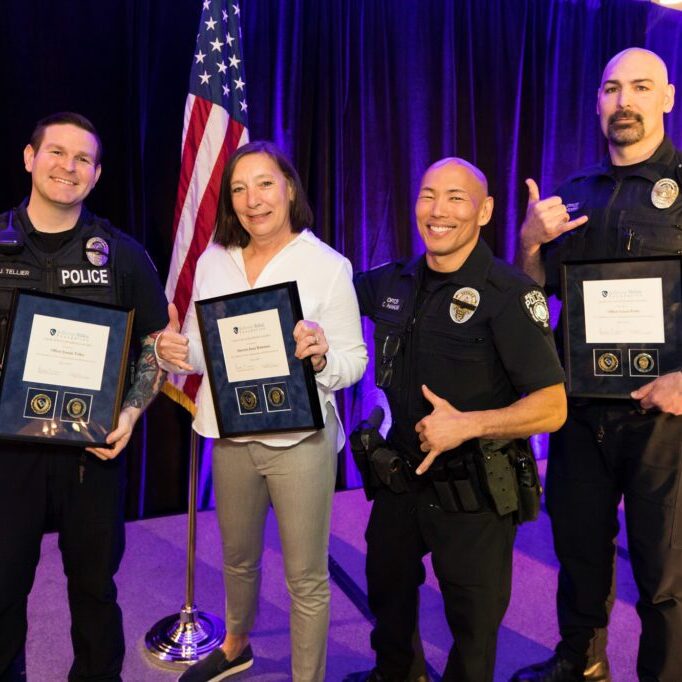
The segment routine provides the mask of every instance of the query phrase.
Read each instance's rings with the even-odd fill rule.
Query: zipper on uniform
[[[56,293],[54,286],[55,279],[54,264],[54,258],[48,258],[45,262],[47,273],[47,283],[48,293]]]

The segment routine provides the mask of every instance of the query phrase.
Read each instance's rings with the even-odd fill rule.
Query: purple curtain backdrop
[[[483,234],[500,257],[513,259],[516,233],[527,203],[524,177],[535,177],[546,194],[573,169],[596,160],[605,152],[595,114],[595,97],[601,70],[610,56],[629,45],[649,46],[667,60],[672,82],[682,83],[682,13],[634,0],[241,0],[251,138],[271,138],[290,153],[307,187],[315,212],[317,233],[351,260],[357,271],[421,249],[411,216],[416,187],[425,166],[445,155],[460,155],[483,168],[496,201],[494,221]],[[4,4],[0,14],[0,84],[5,97],[0,113],[1,208],[16,204],[28,193],[28,178],[22,170],[21,151],[37,118],[60,109],[77,109],[96,121],[105,142],[104,173],[89,205],[146,244],[164,278],[171,248],[170,231],[179,166],[182,113],[202,0],[101,0],[97,2],[26,0]],[[130,488],[129,517],[182,510],[185,498],[189,419],[163,398],[153,405],[129,452]],[[371,366],[362,382],[341,397],[347,431],[379,401]],[[682,146],[682,102],[668,119],[668,132]],[[356,474],[343,455],[339,484],[357,485]],[[209,501],[209,471],[203,467],[203,501]]]

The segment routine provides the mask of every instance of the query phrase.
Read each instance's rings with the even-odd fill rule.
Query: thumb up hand
[[[180,369],[185,371],[192,372],[194,368],[186,362],[189,354],[189,342],[188,338],[180,333],[181,327],[177,308],[173,303],[169,303],[168,308],[169,321],[165,329],[161,331],[156,341],[156,345],[155,349],[158,357],[167,362],[173,364]]]

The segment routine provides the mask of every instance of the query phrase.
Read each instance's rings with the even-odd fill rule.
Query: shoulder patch
[[[550,313],[545,295],[540,289],[532,289],[521,294],[521,301],[523,309],[532,321],[546,333],[551,332],[550,321]]]

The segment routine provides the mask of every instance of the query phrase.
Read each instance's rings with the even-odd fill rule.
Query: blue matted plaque
[[[296,281],[279,284],[195,302],[207,370],[215,408],[220,437],[319,429],[324,426],[311,359],[299,360],[295,355],[294,327],[303,317]]]
[[[134,312],[120,307],[27,290],[15,290],[13,298],[9,328],[0,371],[0,438],[82,446],[107,446],[105,438],[116,427],[121,404]]]
[[[562,267],[562,282],[564,353],[568,395],[574,397],[611,398],[629,399],[631,392],[659,376],[679,369],[682,361],[682,258],[671,256],[563,262]]]

